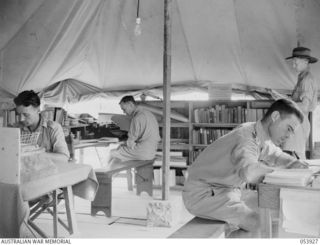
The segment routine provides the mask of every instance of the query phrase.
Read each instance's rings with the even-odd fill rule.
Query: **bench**
[[[169,236],[168,238],[224,238],[225,236],[225,222],[222,221],[205,219],[197,217],[194,217],[194,218],[184,225],[179,229]]]
[[[135,174],[136,185],[137,195],[144,191],[148,193],[152,197],[153,166],[154,160],[132,160],[123,162],[113,163],[109,165],[105,168],[95,169],[96,176],[99,183],[99,187],[94,200],[91,203],[91,215],[95,216],[98,211],[104,212],[107,217],[111,217],[112,197],[112,176],[117,173],[134,168],[136,169]]]

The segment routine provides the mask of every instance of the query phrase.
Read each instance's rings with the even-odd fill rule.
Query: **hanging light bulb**
[[[136,21],[134,32],[135,36],[137,36],[141,35],[142,31],[141,24],[141,19],[139,15],[139,12],[140,0],[138,0],[137,4],[137,8]]]
[[[136,18],[136,23],[134,31],[135,36],[137,36],[141,35],[142,31],[141,26],[141,18],[139,17]]]

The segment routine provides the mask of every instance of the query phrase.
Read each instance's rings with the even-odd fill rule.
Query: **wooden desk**
[[[275,211],[279,218],[280,202],[280,190],[283,188],[299,190],[298,189],[317,191],[319,192],[320,190],[319,188],[303,187],[296,187],[280,185],[267,184],[261,183],[258,187],[258,203],[260,218],[261,238],[272,238],[272,210],[276,210]]]
[[[23,221],[28,219],[29,211],[28,201],[33,200],[46,194],[61,188],[64,192],[64,196],[66,201],[67,215],[69,227],[69,231],[71,234],[77,232],[77,225],[73,208],[73,204],[72,200],[73,194],[89,200],[93,200],[98,186],[95,174],[90,165],[82,165],[70,163],[55,163],[57,167],[57,172],[49,176],[42,178],[40,177],[28,182],[19,184],[12,184],[0,183],[0,191],[1,195],[0,202],[0,237],[14,237],[16,238],[20,236],[20,227]],[[54,215],[54,236],[57,237],[56,223],[57,225],[57,217]]]
[[[93,147],[96,149],[96,147],[108,147],[110,144],[115,143],[119,143],[118,138],[114,138],[110,137],[110,138],[99,139],[85,140],[81,140],[79,144],[75,144],[74,146],[74,150],[80,149],[79,163],[82,164],[83,162],[84,149],[87,148]],[[100,163],[101,163],[101,158],[100,160],[99,154],[96,150]]]

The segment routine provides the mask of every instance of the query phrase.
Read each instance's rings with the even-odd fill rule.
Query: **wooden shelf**
[[[173,127],[178,127],[176,128],[184,127],[188,128],[189,127],[189,123],[170,123],[170,126]],[[162,122],[161,124],[160,122],[159,127],[163,127],[164,126]]]
[[[172,164],[168,167],[171,169],[186,169],[189,167],[187,166],[181,166]],[[159,169],[163,167],[160,165],[155,165],[153,166],[155,169]]]
[[[204,148],[208,146],[209,145],[201,144],[192,144],[192,147],[197,148]]]
[[[173,150],[188,150],[189,148],[189,144],[186,143],[176,144],[171,143],[170,145],[170,149]],[[158,149],[161,150],[162,150],[162,143],[158,144]]]
[[[199,127],[215,128],[234,128],[238,126],[240,124],[236,123],[192,123],[193,127],[197,127],[201,128]]]

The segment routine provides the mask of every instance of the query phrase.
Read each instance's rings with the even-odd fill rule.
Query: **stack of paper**
[[[266,174],[266,175],[263,182],[271,184],[276,184],[290,186],[306,186],[309,182],[313,173],[314,172],[310,169],[276,169],[276,170],[270,173]]]

